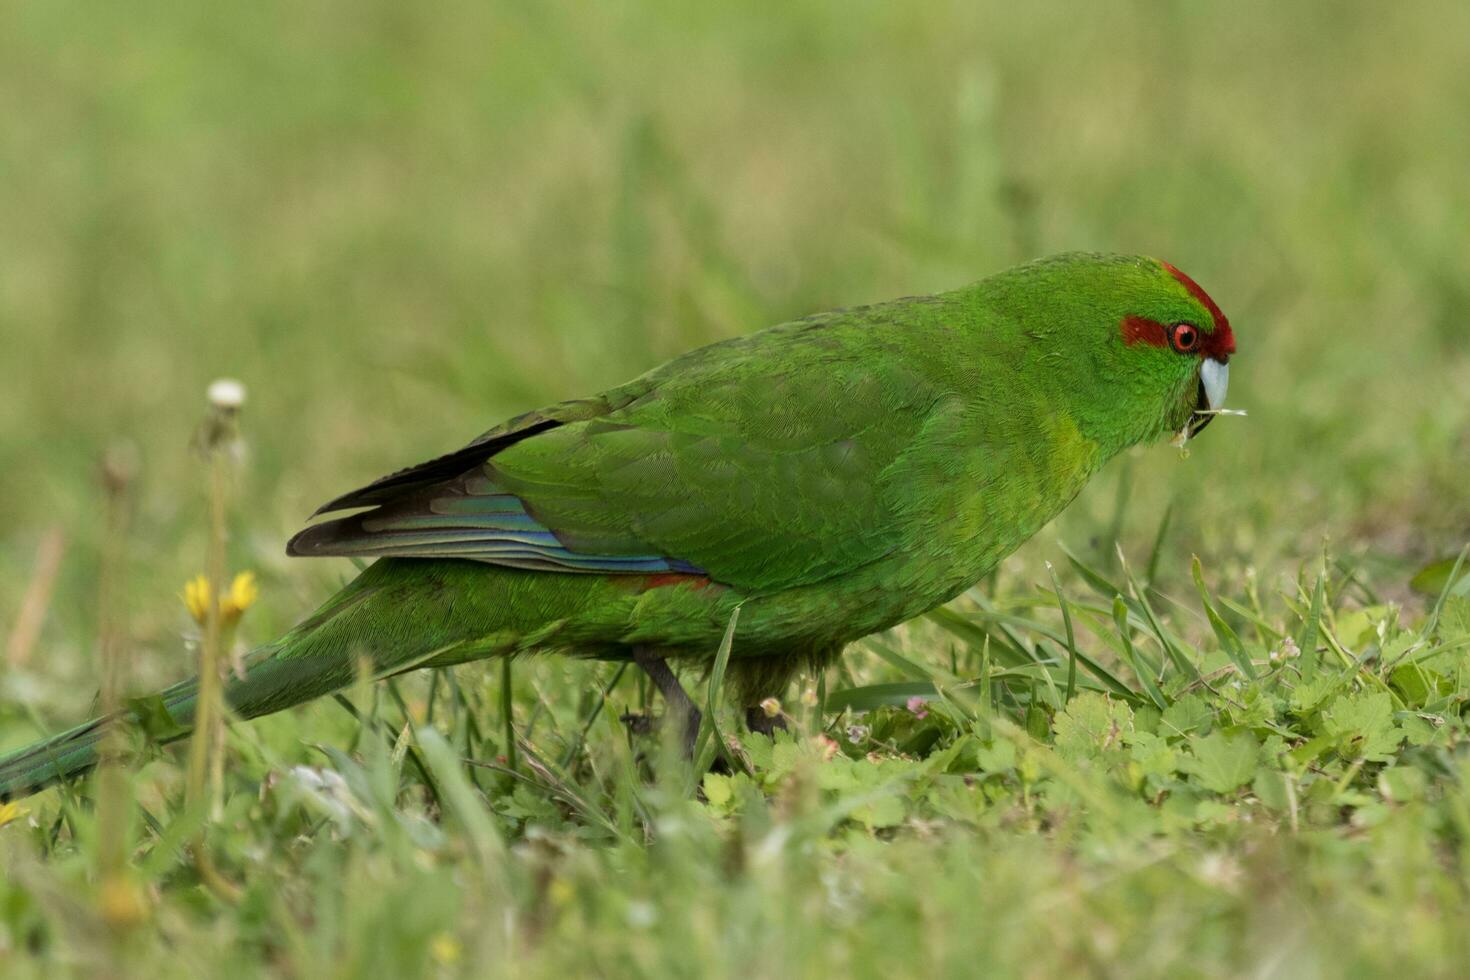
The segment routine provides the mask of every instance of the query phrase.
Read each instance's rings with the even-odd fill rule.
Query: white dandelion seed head
[[[229,378],[220,378],[212,382],[207,389],[207,397],[210,403],[217,408],[229,410],[239,409],[244,403],[246,399],[246,390],[244,384],[237,380]]]

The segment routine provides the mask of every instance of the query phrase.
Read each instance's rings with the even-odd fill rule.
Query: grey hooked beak
[[[1228,386],[1228,363],[1207,356],[1202,362],[1199,379],[1197,407],[1187,427],[1190,438],[1198,434],[1215,416],[1223,408]]]

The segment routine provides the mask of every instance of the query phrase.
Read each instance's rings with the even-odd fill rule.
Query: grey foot
[[[702,719],[701,713],[679,683],[664,659],[647,648],[635,647],[633,651],[634,662],[646,673],[663,695],[671,717],[683,719],[683,742],[686,755],[692,757]]]

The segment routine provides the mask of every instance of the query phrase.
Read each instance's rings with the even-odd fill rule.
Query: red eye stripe
[[[1180,353],[1204,352],[1212,356],[1219,356],[1211,352],[1212,341],[1217,339],[1212,335],[1206,335],[1192,324],[1182,322],[1167,326],[1157,321],[1136,315],[1125,316],[1120,326],[1120,330],[1125,343],[1129,346],[1139,343],[1161,348],[1171,348]],[[1230,344],[1230,350],[1233,351],[1233,339],[1226,338]]]
[[[1125,344],[1131,346],[1141,342],[1151,346],[1163,348],[1170,346],[1167,328],[1157,321],[1134,315],[1128,315],[1122,320],[1121,331]]]

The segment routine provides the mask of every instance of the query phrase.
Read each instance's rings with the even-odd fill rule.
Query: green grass
[[[177,595],[205,565],[207,467],[188,449],[211,378],[237,375],[249,386],[227,564],[257,572],[263,595],[239,625],[242,644],[273,639],[353,573],[349,564],[286,561],[281,544],[317,504],[341,490],[457,445],[509,414],[621,381],[691,346],[824,308],[955,286],[1032,255],[1075,248],[1154,253],[1189,271],[1229,312],[1239,340],[1230,401],[1250,417],[1218,421],[1184,459],[1164,446],[1120,460],[1058,521],[947,612],[860,644],[824,678],[804,678],[782,699],[796,733],[732,749],[733,775],[700,775],[617,719],[656,703],[632,670],[551,660],[518,661],[508,702],[498,664],[405,681],[231,729],[222,807],[207,841],[239,902],[214,898],[184,852],[201,816],[182,807],[183,753],[156,750],[127,785],[140,805],[128,830],[132,890],[104,886],[93,783],[24,801],[0,833],[0,973],[14,977],[105,971],[126,975],[866,975],[1455,976],[1470,959],[1470,791],[1465,720],[1470,580],[1415,573],[1461,554],[1470,524],[1469,222],[1470,7],[1446,3],[1028,5],[890,4],[259,4],[239,8],[18,2],[0,20],[0,473],[0,746],[9,748],[87,715],[97,689],[99,633],[117,630],[143,690],[185,675],[196,632]],[[138,459],[126,536],[110,535],[99,460],[121,444]],[[62,540],[55,579],[43,557]]]

